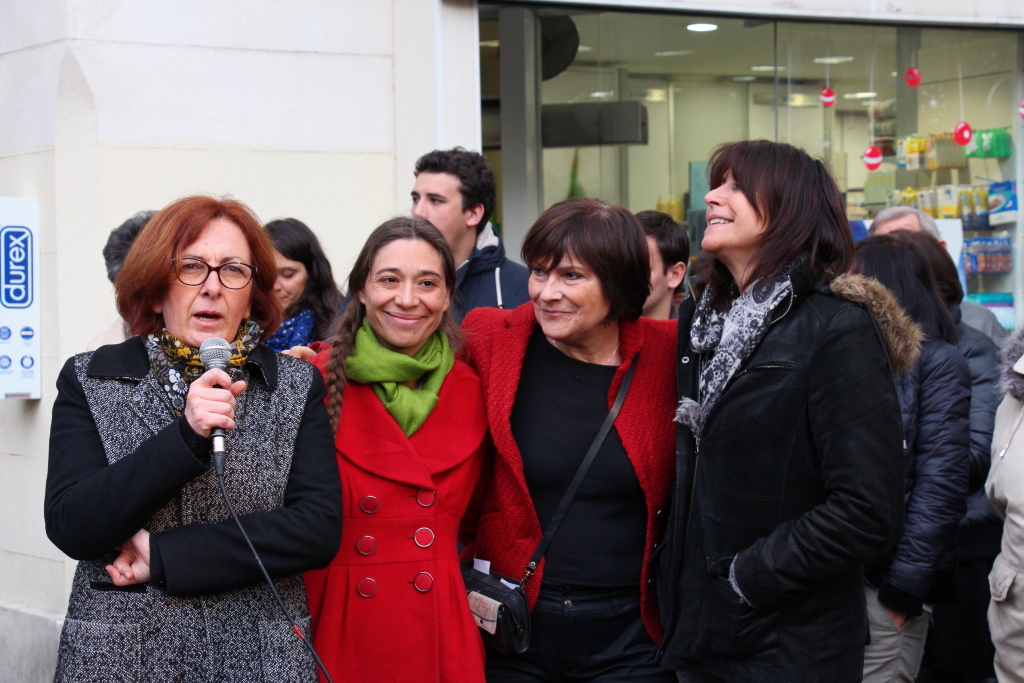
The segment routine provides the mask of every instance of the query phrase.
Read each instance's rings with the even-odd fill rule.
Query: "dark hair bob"
[[[567,254],[593,271],[601,284],[602,292],[610,307],[606,322],[617,320],[635,321],[640,315],[650,291],[650,258],[644,231],[633,214],[623,207],[589,198],[579,198],[564,201],[554,205],[542,214],[527,233],[522,246],[522,258],[528,267],[546,270],[556,267]]]
[[[921,245],[913,240],[902,239],[900,233],[905,231],[897,231],[888,234],[872,236],[859,241],[856,245],[854,267],[855,272],[875,278],[894,294],[900,305],[911,318],[922,327],[927,337],[940,339],[956,346],[957,341],[955,327],[948,309],[942,298],[927,255]]]
[[[897,230],[887,234],[892,235],[905,242],[917,245],[921,249],[933,272],[939,293],[947,307],[959,304],[963,301],[964,295],[957,268],[946,248],[942,246],[936,238],[924,231]]]
[[[841,193],[825,165],[794,145],[763,140],[729,142],[719,147],[711,156],[708,169],[710,186],[713,190],[723,184],[729,172],[765,227],[760,243],[753,253],[748,284],[763,279],[773,279],[795,260],[803,260],[810,269],[813,282],[824,285],[849,270],[853,254],[853,242]],[[712,287],[712,303],[722,311],[734,295],[732,274],[713,255],[705,253],[697,288],[700,293],[708,286]]]
[[[229,220],[241,229],[250,250],[252,263],[257,269],[251,281],[251,318],[262,327],[261,340],[271,336],[281,324],[282,312],[273,291],[277,276],[274,250],[268,235],[252,211],[245,205],[233,199],[204,196],[190,196],[175,201],[156,214],[139,233],[115,282],[115,292],[118,310],[133,335],[145,335],[158,333],[164,325],[162,316],[154,311],[154,306],[163,300],[175,276],[170,263],[180,252],[198,239],[210,222],[218,218]]]

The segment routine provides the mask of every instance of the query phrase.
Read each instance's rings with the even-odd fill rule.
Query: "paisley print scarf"
[[[790,266],[772,281],[752,283],[733,303],[727,312],[716,311],[710,302],[711,288],[706,287],[696,308],[690,330],[691,347],[699,353],[713,352],[712,358],[701,367],[699,381],[699,403],[688,396],[682,399],[677,410],[676,421],[687,425],[699,439],[705,421],[727,384],[760,343],[770,326],[772,312],[792,291],[792,284],[789,278]]]
[[[192,381],[203,374],[204,368],[199,356],[199,350],[173,336],[164,328],[158,335],[148,335],[146,343],[149,360],[157,375],[157,379],[165,392],[175,416],[180,416],[184,409],[189,386]],[[262,331],[258,324],[245,318],[241,323],[232,345],[233,351],[229,366],[233,368],[241,367],[247,359],[249,353],[257,344]]]

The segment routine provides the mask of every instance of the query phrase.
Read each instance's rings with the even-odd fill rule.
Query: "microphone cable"
[[[277,603],[295,634],[310,653],[320,671],[329,683],[334,683],[315,649],[298,627],[288,611],[261,559],[244,528],[229,498],[224,481],[225,454],[225,430],[218,428],[210,431],[213,443],[212,462],[221,493],[229,511],[257,563],[259,568]],[[199,352],[201,362],[207,370],[216,368],[226,372],[232,355],[232,347],[226,340],[216,337],[211,337],[202,342]]]
[[[234,509],[227,492],[224,481],[224,467],[225,453],[213,453],[213,460],[214,468],[221,493],[229,511],[258,565],[260,570],[276,601],[298,639],[303,643],[314,659],[317,666],[329,683],[334,683],[315,649],[298,627],[288,611],[261,559],[251,541]]]

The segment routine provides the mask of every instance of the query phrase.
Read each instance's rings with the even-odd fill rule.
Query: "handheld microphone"
[[[219,369],[227,372],[233,351],[231,345],[222,338],[212,337],[202,342],[199,350],[200,360],[206,369]],[[211,437],[213,442],[212,451],[212,458],[215,471],[218,475],[223,473],[225,453],[225,441],[226,431],[220,427],[211,429]]]

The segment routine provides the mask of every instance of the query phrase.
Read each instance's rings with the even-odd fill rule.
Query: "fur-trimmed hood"
[[[898,375],[905,374],[911,370],[919,358],[921,346],[925,338],[923,331],[902,309],[894,295],[876,279],[861,275],[841,275],[831,282],[831,291],[835,296],[864,306],[874,319],[882,337],[894,371]],[[1019,376],[1021,381],[1024,387],[1024,377]],[[1024,340],[1020,349],[1024,352]]]
[[[1024,367],[1020,367],[1020,372],[1015,367],[1024,355],[1024,329],[1020,329],[1008,336],[1002,346],[1000,363],[1001,377],[1001,387],[1003,391],[1019,401],[1024,401]]]

